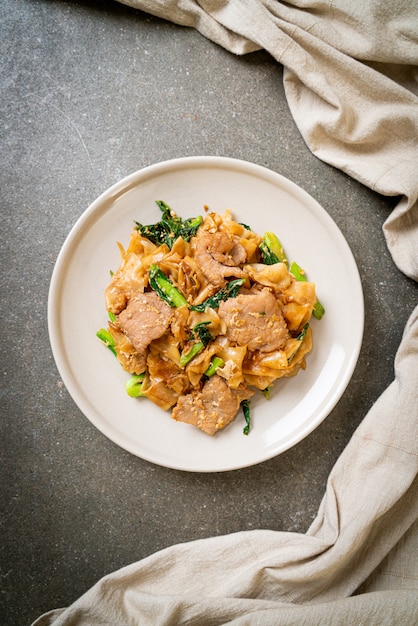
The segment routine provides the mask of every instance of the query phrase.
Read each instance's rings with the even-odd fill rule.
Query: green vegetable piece
[[[267,400],[271,399],[270,398],[271,392],[271,387],[269,386],[262,390],[262,393]]]
[[[192,332],[192,336],[197,334],[201,342],[206,346],[213,338],[210,333],[208,329],[208,325],[210,325],[211,321],[205,321],[197,324],[193,327]]]
[[[149,272],[149,283],[151,287],[159,296],[163,300],[171,307],[178,308],[188,305],[187,301],[177,288],[172,283],[170,280],[161,270],[156,264],[151,264]]]
[[[307,276],[306,278],[305,272],[297,263],[293,261],[290,267],[290,272],[297,280],[302,282],[307,281]],[[314,306],[313,313],[314,317],[319,320],[324,316],[325,309],[318,299]]]
[[[125,383],[125,387],[128,394],[131,398],[143,397],[146,395],[142,393],[142,384],[145,376],[145,372],[141,374],[135,374]]]
[[[184,368],[197,354],[203,350],[204,346],[203,342],[199,341],[200,342],[195,343],[191,349],[187,353],[183,353],[180,358],[180,367]]]
[[[214,357],[211,361],[209,366],[205,372],[205,376],[209,378],[210,377],[214,375],[216,373],[217,369],[223,367],[225,363],[224,362],[220,357]]]
[[[111,313],[113,312],[108,311],[108,315],[109,319],[111,322],[115,322],[116,318],[115,314]]]
[[[264,233],[263,243],[259,245],[266,263],[267,264],[273,264],[279,262],[286,262],[286,258],[284,250],[282,245],[279,239],[273,232],[268,231]],[[266,259],[266,256],[271,260],[269,263]]]
[[[248,435],[250,431],[251,425],[250,404],[249,400],[243,400],[241,403],[241,407],[243,411],[244,418],[246,423],[245,427],[243,429],[243,433],[244,435]]]
[[[162,213],[161,221],[151,225],[146,225],[136,222],[136,227],[141,233],[144,236],[157,245],[166,244],[171,249],[175,241],[181,236],[187,242],[196,233],[203,220],[202,216],[187,219],[183,221],[181,217],[177,216],[167,203],[161,200],[157,200],[156,203]]]
[[[303,328],[302,330],[297,337],[297,340],[302,341],[306,335],[307,331],[309,327],[309,323],[306,323]]]
[[[307,281],[307,276],[306,278],[305,272],[294,260],[291,264],[290,268],[290,272],[296,279],[296,280],[304,282]]]
[[[265,242],[261,242],[259,246],[259,248],[262,254],[262,259],[265,265],[272,265],[278,263],[279,261],[278,257],[272,252],[269,249]]]
[[[222,289],[212,296],[207,299],[202,303],[198,305],[194,305],[189,308],[195,311],[204,312],[208,308],[218,308],[220,303],[226,300],[231,297],[236,297],[240,288],[245,282],[245,278],[232,280]]]
[[[195,235],[199,227],[203,222],[203,216],[198,216],[193,218],[189,218],[183,222],[182,228],[181,228],[179,236],[181,236],[185,241],[189,241],[191,237]]]
[[[110,332],[103,328],[100,329],[100,330],[96,332],[96,336],[102,341],[107,348],[109,348],[112,353],[116,356],[116,348],[115,350],[116,343]]]
[[[199,339],[192,347],[188,352],[182,353],[180,360],[180,367],[184,367],[200,352],[204,349],[213,338],[210,333],[207,326],[212,322],[208,321],[197,323],[193,328],[192,331],[191,339],[197,338]]]
[[[288,363],[290,364],[290,363],[293,359],[299,350],[306,335],[307,331],[309,327],[309,323],[306,323],[302,330],[296,338],[299,342],[299,344],[295,350],[288,359]]]
[[[324,314],[325,314],[325,310],[322,304],[321,304],[318,299],[313,310],[313,314],[316,319],[321,320]]]

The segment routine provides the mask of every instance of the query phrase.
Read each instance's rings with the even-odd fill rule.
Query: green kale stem
[[[262,393],[267,400],[269,400],[271,395],[271,387],[269,386],[262,390]]]
[[[307,281],[307,276],[306,278],[305,272],[296,262],[292,262],[290,269],[290,273],[299,281],[303,282]],[[317,300],[314,307],[313,312],[314,317],[319,320],[324,316],[325,310],[322,304]]]
[[[180,360],[180,367],[184,367],[200,352],[204,349],[213,338],[210,333],[207,327],[212,322],[208,321],[204,321],[197,324],[193,327],[192,332],[191,339],[198,338],[199,340],[193,345],[191,349],[187,352],[182,353]]]
[[[188,305],[187,301],[177,288],[173,284],[170,280],[156,264],[151,264],[149,271],[149,283],[151,287],[159,296],[163,300],[171,307],[178,308]]]
[[[134,374],[125,384],[125,388],[129,396],[133,398],[142,397],[146,396],[142,392],[142,384],[145,377],[145,372],[140,374]]]
[[[196,355],[202,351],[205,346],[204,345],[202,341],[199,341],[193,345],[191,349],[187,352],[182,354],[180,358],[180,367],[184,368]]]
[[[211,361],[208,368],[207,369],[204,373],[207,378],[208,376],[208,378],[212,376],[216,373],[217,369],[223,367],[225,363],[224,362],[220,357],[214,357]]]
[[[284,250],[282,245],[280,241],[276,235],[269,231],[264,232],[264,237],[259,247],[262,253],[264,264],[271,265],[280,262],[286,262],[286,258]]]
[[[97,331],[96,335],[112,353],[116,356],[116,348],[115,350],[116,343],[110,332],[103,328],[102,328],[98,331]]]

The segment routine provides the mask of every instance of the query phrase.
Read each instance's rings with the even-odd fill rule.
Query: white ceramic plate
[[[332,219],[316,201],[299,187],[280,175],[260,166],[234,159],[214,157],[188,157],[156,164],[133,174],[111,187],[90,206],[73,227],[58,257],[50,287],[48,309],[50,339],[54,356],[62,379],[78,407],[101,432],[121,447],[142,458],[163,466],[192,472],[210,472],[231,470],[253,465],[273,457],[292,447],[315,429],[331,411],[345,390],[357,362],[363,335],[364,313],[363,295],[358,271],[348,244]],[[190,425],[175,422],[171,416],[145,399],[131,399],[123,388],[127,377],[113,356],[96,337],[96,331],[107,323],[103,292],[110,279],[109,272],[121,264],[117,241],[127,246],[135,220],[148,224],[158,222],[160,215],[155,199],[163,199],[183,218],[204,214],[204,205],[219,213],[230,207],[237,221],[247,223],[257,232],[274,231],[282,241],[289,260],[296,260],[307,272],[308,278],[316,283],[318,296],[327,310],[321,321],[313,320],[314,349],[307,359],[307,368],[294,378],[278,381],[269,402],[259,393],[251,401],[252,427],[249,436],[243,435],[244,420],[240,414],[230,426],[212,438]]]

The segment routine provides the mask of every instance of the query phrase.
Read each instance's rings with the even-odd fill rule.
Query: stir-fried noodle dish
[[[234,220],[229,209],[220,215],[205,208],[206,215],[183,220],[163,201],[156,201],[162,214],[159,222],[148,226],[135,222],[127,250],[119,244],[122,260],[105,291],[105,303],[109,318],[108,326],[99,330],[96,335],[114,354],[127,374],[126,390],[133,398],[146,398],[170,413],[175,420],[194,425],[211,436],[233,421],[242,408],[244,419],[244,434],[250,431],[250,398],[258,391],[268,397],[276,379],[293,376],[306,367],[306,357],[312,348],[311,316],[321,319],[324,310],[316,295],[315,284],[307,280],[305,273],[295,262],[289,263],[278,237],[269,231],[260,236],[249,227]]]

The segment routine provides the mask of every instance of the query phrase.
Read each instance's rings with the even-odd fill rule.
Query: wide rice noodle
[[[247,385],[264,391],[280,378],[293,376],[306,367],[306,357],[312,348],[312,331],[309,327],[302,341],[297,338],[311,318],[316,299],[315,285],[309,281],[299,282],[290,274],[286,261],[268,265],[263,264],[259,247],[262,237],[235,221],[228,209],[224,214],[208,213],[196,234],[188,243],[179,237],[170,250],[166,244],[156,245],[134,229],[127,250],[119,245],[122,261],[105,292],[106,309],[116,317],[116,322],[109,322],[109,330],[116,343],[117,358],[126,372],[139,374],[146,371],[142,391],[146,397],[164,410],[170,410],[177,402],[179,397],[201,387],[205,378],[205,373],[213,357],[220,357],[225,364],[216,372],[234,389]],[[200,237],[218,232],[226,233],[243,246],[248,260],[240,266],[247,278],[242,293],[257,293],[257,289],[268,288],[279,304],[289,332],[285,345],[273,352],[249,351],[247,346],[233,345],[226,336],[225,322],[220,319],[216,309],[207,309],[204,313],[191,311],[186,307],[173,310],[173,318],[169,330],[161,337],[151,342],[144,355],[138,355],[127,337],[117,328],[117,317],[134,295],[150,290],[148,275],[151,264],[157,264],[184,296],[189,304],[199,304],[219,290],[205,276],[196,257],[196,246]],[[187,366],[180,368],[180,357],[185,347],[194,344],[190,340],[191,330],[198,322],[210,321],[208,328],[213,339]]]

